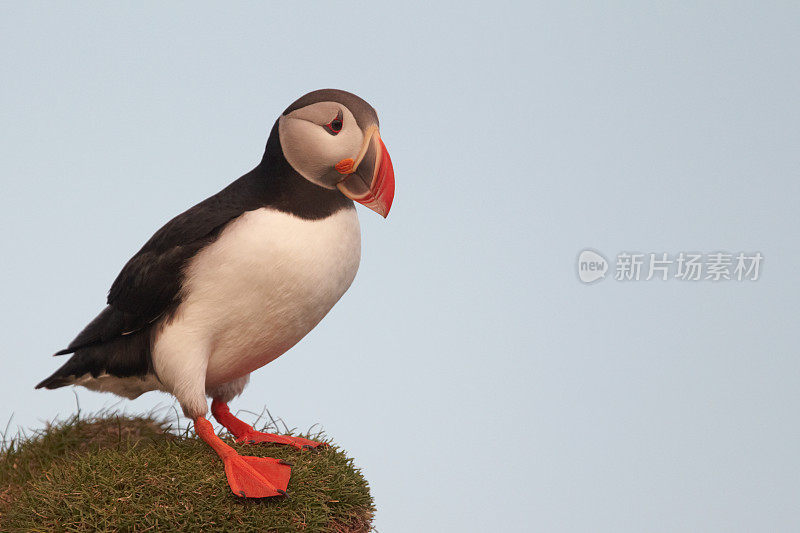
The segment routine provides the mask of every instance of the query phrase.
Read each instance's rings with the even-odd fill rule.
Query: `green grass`
[[[250,500],[234,497],[227,484],[222,463],[211,449],[189,430],[173,431],[164,420],[106,413],[87,417],[78,414],[65,421],[53,423],[29,436],[21,436],[4,443],[0,450],[0,531],[187,531],[370,532],[374,508],[368,485],[359,470],[340,449],[321,435],[309,436],[317,440],[326,440],[332,446],[315,450],[300,450],[272,444],[236,444],[224,434],[224,439],[243,455],[267,456],[283,459],[293,464],[287,497]]]

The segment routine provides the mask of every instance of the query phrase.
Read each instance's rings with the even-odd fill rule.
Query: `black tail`
[[[69,369],[72,359],[61,367],[53,374],[35,386],[35,389],[47,388],[48,389],[56,389],[70,384],[75,377],[72,370]]]
[[[118,377],[143,376],[152,372],[152,365],[150,347],[150,327],[129,334],[117,337],[103,343],[86,346],[75,350],[73,356],[52,375],[36,385],[36,389],[44,388],[53,389],[72,384],[78,378],[88,374],[95,378],[104,373]],[[74,350],[69,349],[60,351],[56,355],[68,353]]]

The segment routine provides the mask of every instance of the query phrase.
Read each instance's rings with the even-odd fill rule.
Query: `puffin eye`
[[[327,124],[323,126],[328,133],[332,135],[337,135],[341,130],[343,126],[343,115],[340,109],[337,115],[332,121]]]

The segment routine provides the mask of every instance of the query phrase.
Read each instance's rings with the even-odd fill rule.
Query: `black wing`
[[[183,269],[188,260],[215,238],[226,224],[246,211],[260,207],[263,198],[259,190],[257,181],[252,171],[216,194],[172,219],[154,234],[140,250],[125,265],[110,288],[108,296],[108,305],[92,322],[88,324],[66,349],[59,351],[56,355],[71,353],[84,347],[108,342],[118,337],[136,332],[148,326],[177,306],[183,275]]]

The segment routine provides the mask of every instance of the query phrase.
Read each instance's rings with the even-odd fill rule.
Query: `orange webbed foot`
[[[315,449],[329,446],[326,443],[314,441],[306,438],[279,435],[252,430],[244,432],[236,438],[237,442],[254,444],[257,443],[272,443],[288,445],[298,449]]]
[[[264,457],[240,456],[237,452],[218,437],[214,431],[212,425],[203,416],[194,419],[196,433],[201,439],[211,446],[223,462],[228,483],[232,491],[241,497],[260,498],[279,496],[285,496],[291,473],[291,465],[279,459]]]
[[[289,464],[277,459],[235,455],[230,455],[223,459],[225,470],[229,485],[234,494],[242,497],[253,498],[260,498],[278,496],[285,496],[292,469]]]
[[[315,449],[326,446],[327,444],[300,437],[295,437],[280,435],[257,431],[251,426],[232,415],[226,403],[218,399],[214,399],[212,403],[212,413],[216,420],[233,434],[237,442],[244,443],[272,443],[289,445],[299,449]]]

